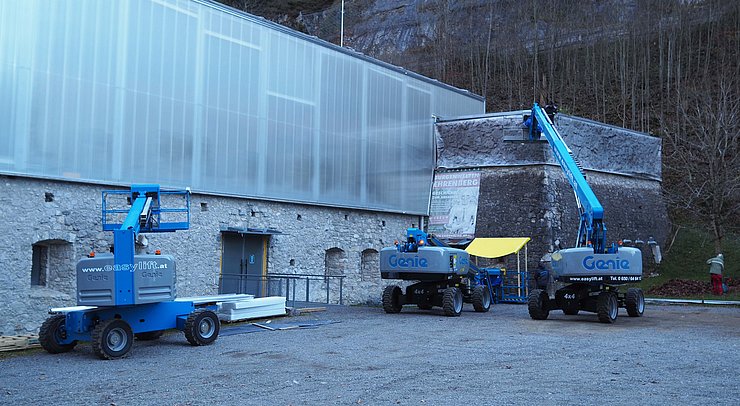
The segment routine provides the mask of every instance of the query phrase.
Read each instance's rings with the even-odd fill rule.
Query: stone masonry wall
[[[549,234],[545,207],[542,203],[544,175],[540,168],[532,167],[508,168],[504,167],[494,170],[487,168],[482,170],[476,229],[476,237],[529,237],[533,239],[527,246],[528,259],[541,257],[544,253],[545,246],[537,237]],[[510,268],[515,268],[514,263],[504,264]]]
[[[283,232],[270,238],[267,259],[268,273],[325,274],[326,252],[332,249],[341,249],[346,259],[340,263],[344,276],[344,303],[379,302],[382,285],[377,266],[377,251],[403,236],[406,228],[419,225],[419,216],[414,216],[196,194],[191,197],[191,228],[174,233],[147,234],[149,245],[140,251],[152,252],[156,249],[174,256],[177,262],[177,296],[209,295],[218,293],[221,250],[221,229],[228,227],[272,228]],[[35,332],[46,317],[49,308],[76,305],[75,263],[91,251],[108,252],[113,237],[111,232],[103,232],[101,224],[101,192],[113,187],[8,176],[0,176],[0,263],[3,267],[0,277],[0,304],[5,310],[5,317],[0,319],[0,336]],[[48,246],[47,286],[31,286],[33,244]],[[338,284],[332,283],[332,300],[338,300]],[[366,264],[363,275],[362,258],[375,264]],[[207,204],[207,210],[202,210],[201,202]]]
[[[521,138],[526,129],[522,128],[523,115],[531,112],[524,110],[497,114],[472,119],[438,123],[436,127],[437,134],[438,168],[491,167],[549,164],[558,166],[547,142],[531,143],[505,142],[505,138]],[[599,171],[657,181],[661,181],[661,140],[656,137],[572,116],[557,115],[555,126],[575,157],[586,170]]]

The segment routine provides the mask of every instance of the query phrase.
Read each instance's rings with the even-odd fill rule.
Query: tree
[[[664,134],[665,146],[665,169],[670,175],[666,180],[666,194],[673,207],[682,215],[706,225],[714,234],[716,251],[720,252],[725,231],[737,231],[740,224],[740,123],[740,95],[736,76],[729,75],[724,77],[714,91],[706,87],[678,91],[676,123],[665,127],[669,130]]]

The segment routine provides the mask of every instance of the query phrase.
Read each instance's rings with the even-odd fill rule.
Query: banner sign
[[[468,171],[466,172],[453,172],[437,173],[433,182],[428,232],[442,239],[467,239],[474,238],[475,232],[479,193],[480,171]]]

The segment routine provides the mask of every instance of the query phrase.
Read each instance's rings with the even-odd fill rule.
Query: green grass
[[[663,262],[654,268],[659,275],[655,277],[644,277],[643,281],[637,285],[646,292],[652,287],[659,286],[672,279],[698,280],[708,283],[710,279],[709,270],[706,260],[715,256],[713,239],[711,234],[694,226],[682,225],[678,230],[677,235],[675,227],[667,242],[665,247],[661,247],[663,251]],[[740,235],[727,235],[723,242],[722,252],[724,256],[725,265],[724,278],[740,279]],[[716,300],[740,300],[740,288],[736,288],[727,294],[719,296],[710,294],[686,296],[681,298]],[[670,244],[675,234],[675,241]],[[650,294],[646,296],[655,296]]]

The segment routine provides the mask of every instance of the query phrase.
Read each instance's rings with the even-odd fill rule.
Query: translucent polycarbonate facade
[[[191,187],[193,191],[420,214],[427,212],[434,161],[433,115],[446,117],[484,113],[484,103],[479,97],[402,70],[205,0],[65,0],[4,0],[0,2],[0,172],[5,173],[118,184],[158,183],[166,187]]]

